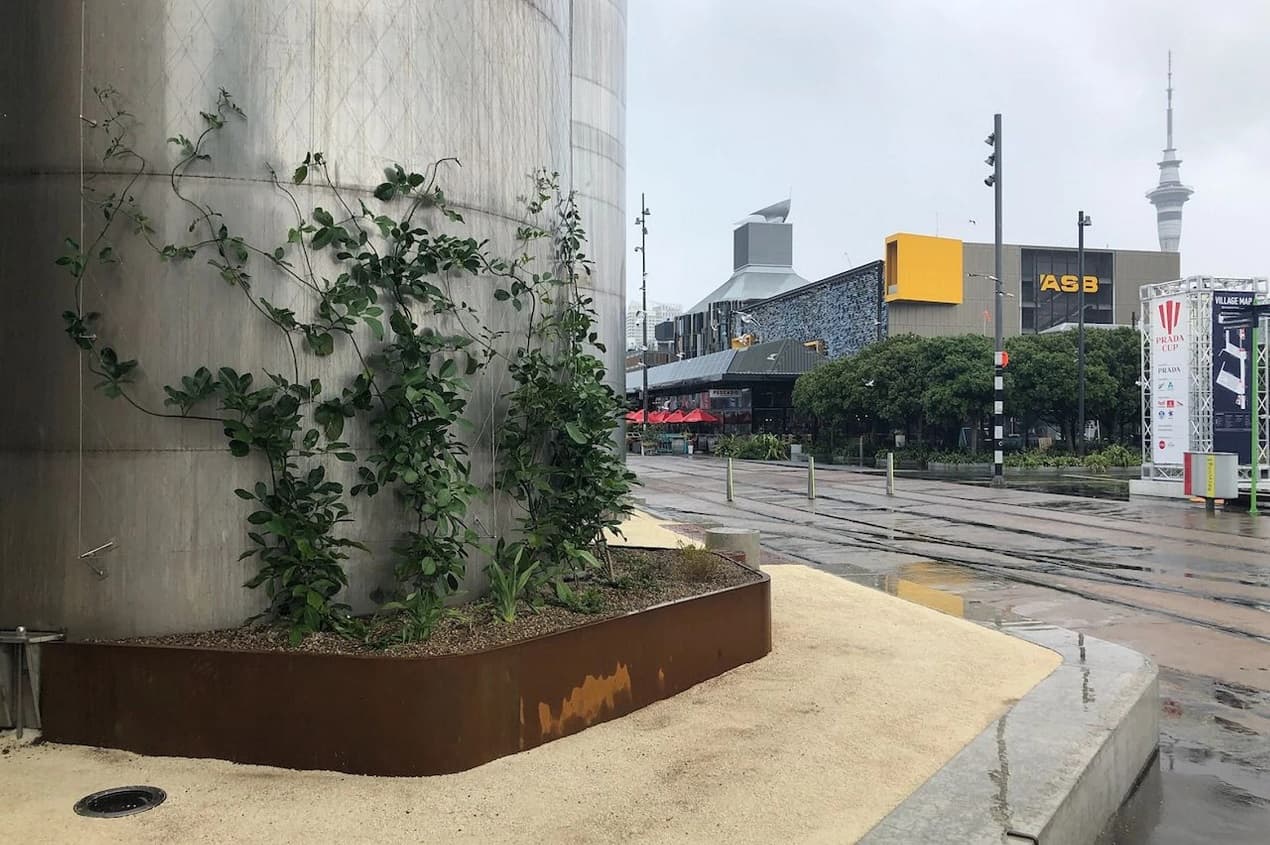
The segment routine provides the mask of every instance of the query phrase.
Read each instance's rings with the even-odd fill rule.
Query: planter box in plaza
[[[143,754],[226,759],[234,762],[379,775],[421,776],[456,772],[566,736],[641,708],[769,653],[771,646],[770,580],[760,572],[758,580],[550,634],[473,653],[423,657],[324,654],[299,651],[251,651],[114,643],[66,642],[45,647],[41,698],[44,736],[50,741],[125,749]]]

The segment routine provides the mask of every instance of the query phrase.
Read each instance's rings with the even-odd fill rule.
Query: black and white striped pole
[[[1003,301],[1005,294],[1003,288],[1002,233],[1002,117],[998,112],[994,117],[993,133],[985,140],[994,150],[985,162],[993,167],[993,172],[983,182],[994,189],[995,229],[994,246],[994,273],[993,278],[995,286],[994,353],[993,460],[993,475],[991,483],[993,487],[1004,487],[1003,458],[1004,426],[1004,370],[1006,361],[1003,340]]]

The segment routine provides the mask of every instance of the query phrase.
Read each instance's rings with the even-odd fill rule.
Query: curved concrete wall
[[[464,166],[446,170],[442,182],[475,235],[491,237],[495,249],[511,248],[529,172],[541,165],[570,175],[574,157],[572,67],[579,53],[624,68],[624,31],[582,27],[598,47],[577,44],[575,22],[608,0],[456,0],[299,3],[244,0],[26,0],[8,18],[12,30],[0,77],[25,80],[0,122],[0,264],[8,306],[0,316],[0,388],[11,410],[0,437],[0,624],[68,628],[72,636],[117,636],[235,625],[261,608],[263,595],[240,588],[255,566],[235,560],[248,543],[243,525],[248,506],[231,493],[268,473],[260,461],[229,457],[218,424],[151,419],[93,390],[93,378],[61,331],[60,313],[71,305],[70,278],[52,264],[64,238],[93,234],[92,209],[79,203],[81,178],[108,188],[120,182],[100,165],[100,145],[82,131],[79,114],[96,114],[92,86],[113,85],[137,118],[135,145],[152,164],[134,192],[165,240],[180,240],[191,218],[165,185],[173,155],[164,138],[198,131],[198,115],[224,86],[247,114],[210,147],[215,159],[189,182],[191,191],[226,213],[228,223],[259,243],[280,244],[291,221],[285,200],[266,181],[268,163],[286,173],[308,150],[325,151],[341,188],[359,191],[380,181],[382,168],[394,162],[419,167],[444,156],[457,156]],[[136,395],[150,407],[162,407],[161,387],[202,364],[277,370],[291,366],[282,337],[200,263],[162,265],[131,237],[119,236],[119,265],[90,273],[84,308],[103,312],[102,338],[143,365]],[[351,603],[367,609],[369,589],[388,580],[390,551],[403,522],[389,495],[358,506],[351,532],[375,551],[349,561]],[[471,442],[475,480],[489,489],[493,437],[506,374],[492,369],[478,380],[469,412],[478,429]],[[309,314],[313,303],[298,289],[256,267],[256,290],[275,303]],[[354,370],[350,354],[319,360],[301,355],[301,376],[319,378],[336,391]],[[457,293],[497,326],[515,318],[490,296],[490,282],[468,279]],[[493,536],[511,524],[507,502],[495,493],[475,508],[475,528]],[[612,233],[597,243],[597,259],[624,252],[623,232],[606,222],[589,228]],[[589,182],[587,196],[620,211],[623,199],[610,182]],[[621,275],[596,273],[601,302],[623,300]],[[114,546],[91,561],[108,576],[100,579],[79,555],[113,539]],[[319,188],[305,188],[297,199],[308,207],[332,202]],[[620,318],[606,313],[604,328],[613,348],[620,348]],[[479,588],[479,561],[471,562],[468,587]],[[624,18],[609,16],[604,26],[624,26]],[[364,446],[364,433],[352,432],[353,446]]]
[[[625,307],[626,237],[633,219],[628,220],[625,201],[626,75],[625,51],[627,0],[573,0],[572,38],[571,123],[573,183],[587,228],[593,260],[592,280],[603,336],[608,339],[606,360],[610,382],[619,395],[625,391]]]

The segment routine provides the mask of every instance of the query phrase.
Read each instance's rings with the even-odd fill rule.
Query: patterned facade
[[[762,340],[792,339],[804,342],[824,341],[826,354],[832,358],[853,354],[865,346],[886,336],[887,308],[882,298],[883,262],[876,261],[834,275],[750,306],[746,313],[752,316],[758,337]]]

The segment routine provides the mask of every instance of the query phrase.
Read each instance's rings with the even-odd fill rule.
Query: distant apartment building
[[[650,351],[659,348],[654,341],[655,326],[678,316],[682,313],[682,307],[678,304],[672,304],[653,302],[648,302],[648,313],[645,317],[641,312],[641,302],[628,302],[625,323],[626,351],[638,351],[643,344],[643,326],[646,318],[648,322],[648,339]]]

